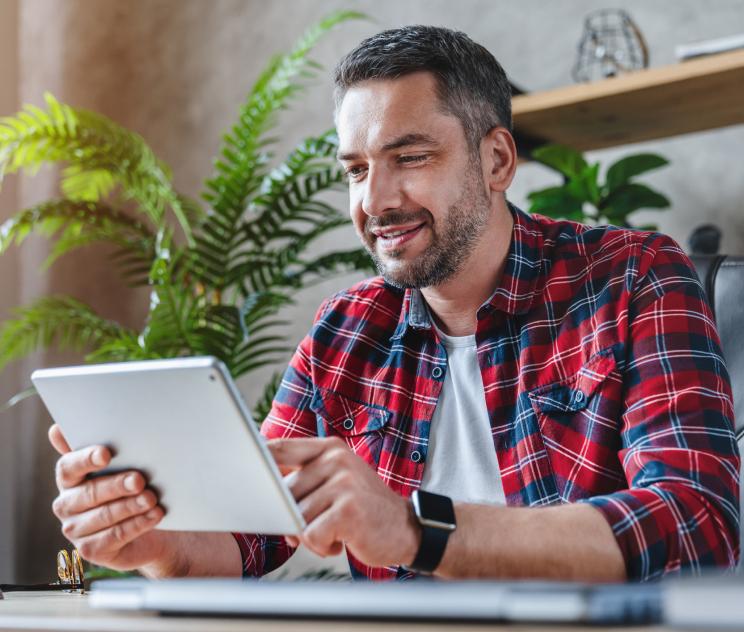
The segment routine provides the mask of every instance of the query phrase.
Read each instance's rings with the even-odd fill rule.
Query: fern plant
[[[373,269],[365,250],[359,248],[309,257],[307,248],[322,235],[349,222],[347,216],[321,199],[321,194],[343,185],[344,175],[335,160],[337,141],[333,130],[301,142],[282,163],[272,167],[272,133],[279,115],[319,66],[308,57],[315,43],[336,24],[363,16],[349,11],[334,13],[309,29],[290,52],[273,58],[253,86],[233,126],[223,137],[220,152],[202,195],[205,205],[175,191],[169,168],[156,157],[143,138],[99,114],[77,109],[45,94],[46,110],[28,104],[17,115],[0,119],[0,177],[22,171],[33,172],[45,163],[61,163],[61,197],[18,213],[0,226],[0,253],[22,242],[32,231],[41,232],[55,241],[46,264],[95,241],[112,245],[111,256],[127,284],[150,286],[150,310],[141,331],[101,317],[89,306],[70,296],[46,296],[19,308],[0,327],[0,368],[40,348],[54,347],[86,352],[86,361],[120,361],[211,354],[222,360],[235,378],[283,359],[290,347],[276,327],[283,324],[279,313],[297,290],[341,272]],[[276,374],[268,383],[255,411],[258,421],[264,418],[279,382]],[[10,400],[11,405],[32,393],[31,388]]]

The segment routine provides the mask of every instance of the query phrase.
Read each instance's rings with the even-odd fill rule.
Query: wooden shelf
[[[744,49],[697,59],[669,66],[644,70],[588,84],[579,84],[555,90],[513,97],[513,122],[516,136],[548,142],[564,144],[583,151],[656,139],[744,123]]]

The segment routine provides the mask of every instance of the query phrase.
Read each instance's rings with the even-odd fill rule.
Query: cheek
[[[362,196],[351,188],[349,191],[349,212],[352,223],[359,234],[362,234],[367,219],[367,215],[362,208]]]

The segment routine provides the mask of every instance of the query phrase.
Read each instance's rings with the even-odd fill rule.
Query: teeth
[[[387,239],[393,238],[409,232],[414,229],[407,229],[409,230],[404,230],[387,233],[384,235],[382,235],[382,238]]]

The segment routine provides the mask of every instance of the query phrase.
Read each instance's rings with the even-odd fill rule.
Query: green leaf
[[[562,145],[553,144],[542,146],[532,151],[531,156],[535,161],[559,172],[567,178],[572,178],[581,174],[588,165],[582,154],[578,151]]]
[[[587,202],[596,206],[599,202],[600,198],[600,193],[598,181],[599,162],[585,168],[576,176],[569,179],[565,186],[567,191],[575,198],[583,202]]]
[[[634,211],[644,208],[666,208],[670,206],[669,200],[663,195],[644,185],[636,183],[630,183],[622,186],[605,198],[599,208],[600,212],[613,223],[627,224],[627,216]]]
[[[219,151],[220,159],[215,162],[215,175],[206,182],[206,190],[203,196],[217,212],[225,216],[229,225],[237,221],[245,209],[251,195],[259,189],[268,159],[266,148],[270,141],[266,134],[276,122],[277,114],[302,86],[295,79],[314,70],[315,65],[308,60],[308,54],[321,37],[337,24],[349,20],[364,17],[361,13],[350,11],[339,11],[330,15],[308,30],[288,54],[274,57],[256,82],[245,104],[240,108],[238,121],[229,132],[223,136],[223,144]]]
[[[613,192],[619,187],[629,182],[631,178],[642,173],[657,169],[669,164],[667,160],[659,155],[649,153],[647,154],[640,154],[626,157],[613,164],[608,170],[606,178],[606,186],[609,193]]]
[[[164,222],[166,209],[170,209],[180,224],[188,240],[191,241],[191,226],[178,195],[172,187],[170,171],[156,156],[144,140],[137,134],[120,126],[103,115],[71,107],[56,100],[50,93],[45,94],[47,111],[28,105],[13,117],[0,118],[0,175],[24,170],[33,174],[43,163],[67,163],[62,178],[62,189],[72,201],[100,201],[118,184],[126,198],[135,200],[139,206],[158,227]]]
[[[129,333],[125,328],[113,321],[107,320],[95,313],[91,307],[70,297],[53,297],[41,297],[29,305],[13,309],[13,317],[0,325],[0,370],[12,361],[26,356],[38,348],[48,348],[55,345],[59,348],[79,351],[87,347],[95,347],[107,341],[118,338]]]
[[[579,221],[583,220],[583,206],[582,201],[576,198],[566,186],[551,187],[530,193],[528,196],[530,203],[529,213],[536,213],[554,218],[564,218]]]
[[[38,395],[37,390],[33,386],[19,392],[14,395],[6,402],[2,405],[0,405],[0,414],[8,410],[16,405],[21,402],[31,397]]]

